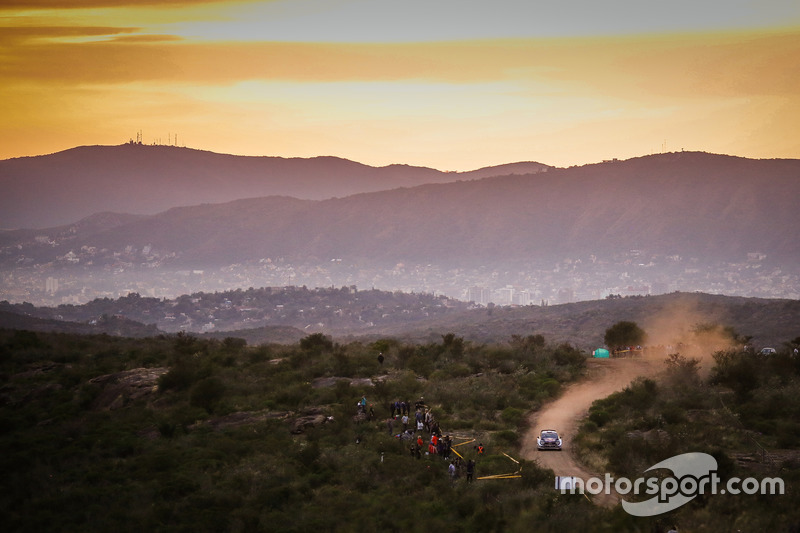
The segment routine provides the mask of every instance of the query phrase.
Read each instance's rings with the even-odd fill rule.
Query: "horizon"
[[[728,3],[718,0],[699,8],[687,0],[677,4],[620,0],[601,6],[578,0],[556,6],[506,0],[489,6],[476,2],[407,3],[400,7],[385,1],[362,2],[177,0],[160,6],[150,0],[63,0],[48,2],[13,0],[0,8],[7,62],[1,83],[6,95],[0,109],[6,119],[0,131],[0,159],[28,157],[62,151],[73,146],[124,143],[143,130],[143,143],[175,144],[230,155],[310,158],[326,154],[374,166],[405,164],[459,172],[519,161],[535,161],[562,167],[682,150],[726,154],[758,159],[798,158],[800,143],[792,133],[800,119],[798,74],[793,63],[800,50],[800,4],[780,1]]]
[[[376,168],[382,168],[394,166],[407,166],[432,169],[442,172],[448,172],[467,173],[484,169],[524,163],[536,163],[559,169],[595,165],[610,162],[622,162],[642,158],[681,153],[703,154],[713,156],[758,160],[796,160],[800,158],[796,157],[767,157],[763,158],[751,157],[730,153],[719,153],[700,150],[687,150],[656,152],[635,155],[625,158],[608,158],[567,166],[559,166],[551,164],[546,161],[522,160],[500,162],[496,164],[480,167],[469,168],[457,171],[432,167],[425,167],[400,161],[396,161],[381,165],[375,165],[334,154],[323,154],[304,156],[286,156],[271,154],[242,154],[217,151],[212,148],[199,148],[191,146],[171,144],[145,143],[137,143],[132,140],[117,144],[105,144],[77,145],[46,153],[16,156],[0,159],[0,162],[18,159],[46,157],[73,150],[85,148],[114,148],[134,145],[149,148],[176,148],[227,156],[240,157],[269,158],[290,160],[295,159],[307,160],[328,158],[344,160]]]

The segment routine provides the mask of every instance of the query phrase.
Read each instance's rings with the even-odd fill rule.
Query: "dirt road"
[[[632,358],[623,359],[589,359],[588,364],[588,372],[586,377],[580,381],[569,386],[558,399],[546,405],[539,411],[532,414],[528,419],[529,428],[523,439],[521,454],[523,458],[531,460],[536,459],[541,466],[552,469],[557,476],[577,476],[585,480],[593,476],[602,477],[603,473],[592,473],[576,460],[571,448],[571,439],[576,433],[580,422],[586,415],[593,401],[607,396],[614,392],[622,389],[638,376],[652,376],[662,368],[662,362]],[[563,448],[562,452],[537,450],[536,439],[541,429],[556,429],[563,440]],[[619,500],[618,496],[601,494],[592,497],[593,501],[601,505],[614,506]]]

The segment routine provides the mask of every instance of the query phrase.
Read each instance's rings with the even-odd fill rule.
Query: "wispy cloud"
[[[3,68],[5,79],[47,80],[68,83],[127,83],[135,81],[160,81],[207,84],[227,84],[250,80],[302,81],[306,82],[418,80],[457,83],[471,83],[514,79],[521,83],[549,81],[573,91],[689,97],[698,94],[796,94],[800,89],[800,72],[795,65],[800,53],[800,33],[722,34],[666,39],[662,36],[629,38],[488,40],[439,43],[358,44],[336,43],[195,43],[174,35],[142,34],[135,28],[75,28],[21,28],[2,37],[19,45]],[[101,41],[78,43],[58,40],[84,36],[108,38]]]
[[[22,47],[40,44],[44,42],[56,42],[78,38],[87,38],[106,37],[132,33],[141,31],[141,28],[80,26],[0,26],[0,45],[11,47],[12,46]],[[6,56],[12,56],[18,53],[25,53],[24,48],[8,52]]]

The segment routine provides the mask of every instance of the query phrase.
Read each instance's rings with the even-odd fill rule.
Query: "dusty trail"
[[[577,476],[585,480],[593,476],[602,477],[602,473],[589,472],[575,457],[571,448],[571,439],[576,433],[580,422],[587,414],[592,402],[624,388],[636,377],[654,375],[663,367],[661,361],[631,358],[619,359],[589,359],[588,364],[588,373],[584,379],[569,386],[560,397],[528,417],[529,428],[523,437],[521,453],[522,457],[529,460],[536,459],[541,466],[552,469],[557,476]],[[537,450],[536,439],[541,429],[556,429],[563,440],[563,448],[562,452]],[[616,494],[607,495],[601,494],[592,497],[593,501],[604,506],[613,506],[620,500]]]

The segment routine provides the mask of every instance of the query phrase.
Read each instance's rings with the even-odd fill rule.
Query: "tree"
[[[463,338],[457,336],[453,333],[442,335],[443,343],[443,352],[456,360],[460,360],[464,351],[464,342]]]
[[[605,333],[604,339],[605,345],[612,349],[636,345],[641,345],[646,340],[646,334],[635,322],[627,321],[621,321],[608,328]]]
[[[319,354],[324,351],[328,351],[332,350],[334,346],[332,340],[328,337],[321,333],[314,333],[300,340],[300,345],[301,349]]]

